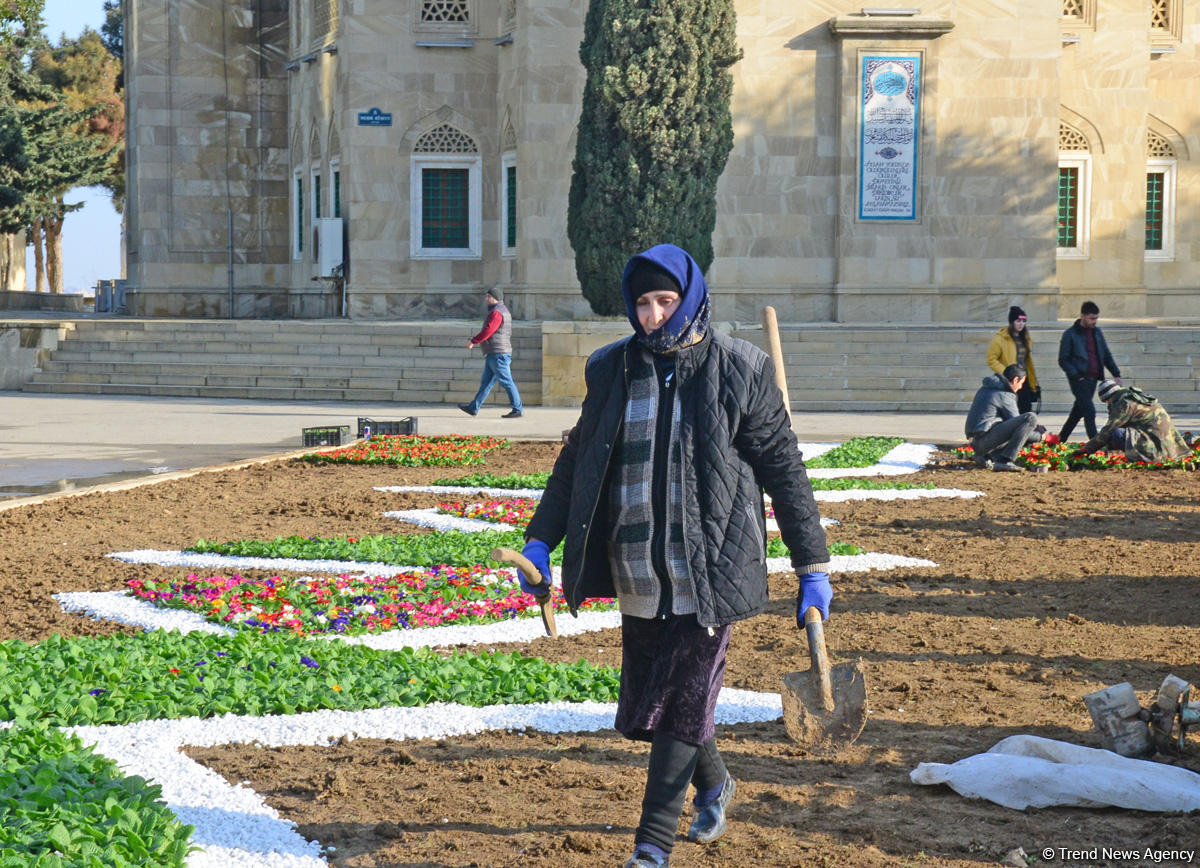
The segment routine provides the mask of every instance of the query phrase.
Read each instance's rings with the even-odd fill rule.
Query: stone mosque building
[[[829,1],[737,0],[738,36],[745,57],[733,67],[735,145],[720,183],[710,282],[722,320],[756,321],[762,304],[773,304],[784,322],[996,323],[1017,302],[1037,321],[1073,316],[1083,299],[1095,299],[1108,317],[1173,319],[1200,316],[1200,12],[1185,0],[944,0],[917,8],[865,8]],[[480,288],[498,284],[519,320],[567,320],[591,315],[577,285],[566,229],[567,199],[584,75],[578,57],[587,0],[134,0],[125,3],[128,115],[127,308],[134,315],[419,320],[478,315]]]

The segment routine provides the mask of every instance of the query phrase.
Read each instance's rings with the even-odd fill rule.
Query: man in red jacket
[[[511,314],[503,302],[501,292],[497,287],[487,290],[485,297],[489,310],[481,331],[467,342],[467,348],[482,347],[484,353],[485,365],[478,392],[471,402],[457,405],[460,409],[472,416],[476,415],[498,380],[507,393],[512,409],[501,418],[517,418],[523,416],[523,407],[520,395],[510,370],[512,348],[511,337]]]

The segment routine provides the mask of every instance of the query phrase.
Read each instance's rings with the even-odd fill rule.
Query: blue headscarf
[[[710,304],[707,286],[699,266],[687,252],[673,244],[660,244],[632,257],[625,267],[622,278],[622,292],[628,317],[638,340],[654,353],[671,354],[702,339],[708,329],[710,316]],[[678,285],[681,296],[680,305],[663,325],[647,335],[643,331],[637,315],[636,302],[630,283],[630,276],[643,261],[669,274]]]

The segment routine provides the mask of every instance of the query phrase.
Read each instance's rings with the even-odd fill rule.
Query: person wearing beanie
[[[1128,460],[1155,463],[1178,460],[1190,454],[1191,449],[1175,427],[1168,413],[1154,397],[1135,387],[1125,387],[1116,379],[1107,379],[1099,385],[1097,396],[1107,405],[1108,420],[1102,429],[1078,450],[1079,454],[1087,454],[1103,449],[1108,450],[1112,448],[1122,450]]]
[[[1093,301],[1082,303],[1080,317],[1062,333],[1057,362],[1066,375],[1074,398],[1074,403],[1059,435],[1063,442],[1067,441],[1077,423],[1082,419],[1089,438],[1095,438],[1097,431],[1093,398],[1096,388],[1106,369],[1112,373],[1115,382],[1121,384],[1121,375],[1098,325],[1099,308]]]
[[[520,418],[523,414],[523,406],[519,392],[511,373],[512,333],[511,314],[504,304],[502,290],[494,287],[485,291],[485,300],[489,309],[481,331],[467,342],[468,350],[480,345],[483,351],[485,364],[480,386],[474,399],[468,403],[458,404],[458,408],[472,416],[476,415],[498,381],[507,393],[512,409],[501,418]]]
[[[999,329],[991,340],[986,355],[986,363],[995,373],[1000,374],[1010,365],[1019,365],[1027,371],[1027,379],[1017,397],[1018,408],[1021,413],[1030,412],[1040,400],[1040,390],[1032,355],[1033,340],[1027,325],[1027,315],[1020,306],[1012,305],[1008,313],[1008,325]]]
[[[616,597],[621,614],[622,662],[615,728],[627,738],[651,743],[640,817],[626,868],[667,867],[687,793],[695,790],[687,839],[707,845],[722,836],[736,783],[715,743],[715,709],[733,624],[764,612],[768,604],[763,489],[770,497],[798,579],[797,624],[811,608],[827,619],[832,595],[825,533],[772,363],[761,349],[712,328],[708,289],[696,260],[676,245],[660,244],[632,257],[624,270],[621,287],[632,334],[593,353],[585,367],[586,392],[578,422],[569,433],[526,534],[525,556],[550,580],[549,552],[563,541],[561,591],[573,615],[586,597]]]
[[[1058,438],[1039,425],[1035,413],[1018,411],[1016,398],[1026,381],[1026,370],[1019,365],[1010,364],[999,373],[984,378],[974,397],[965,422],[965,433],[972,447],[974,461],[979,468],[989,467],[994,471],[1021,471],[1025,469],[1016,463],[1019,452],[1026,445],[1040,440],[1056,443]]]

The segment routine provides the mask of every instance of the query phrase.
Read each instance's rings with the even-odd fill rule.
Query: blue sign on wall
[[[918,220],[916,202],[920,140],[920,56],[863,56],[862,65],[858,166],[859,210],[859,220]]]
[[[365,112],[359,112],[357,116],[359,126],[392,126],[392,114],[383,112],[377,107],[373,107]]]

